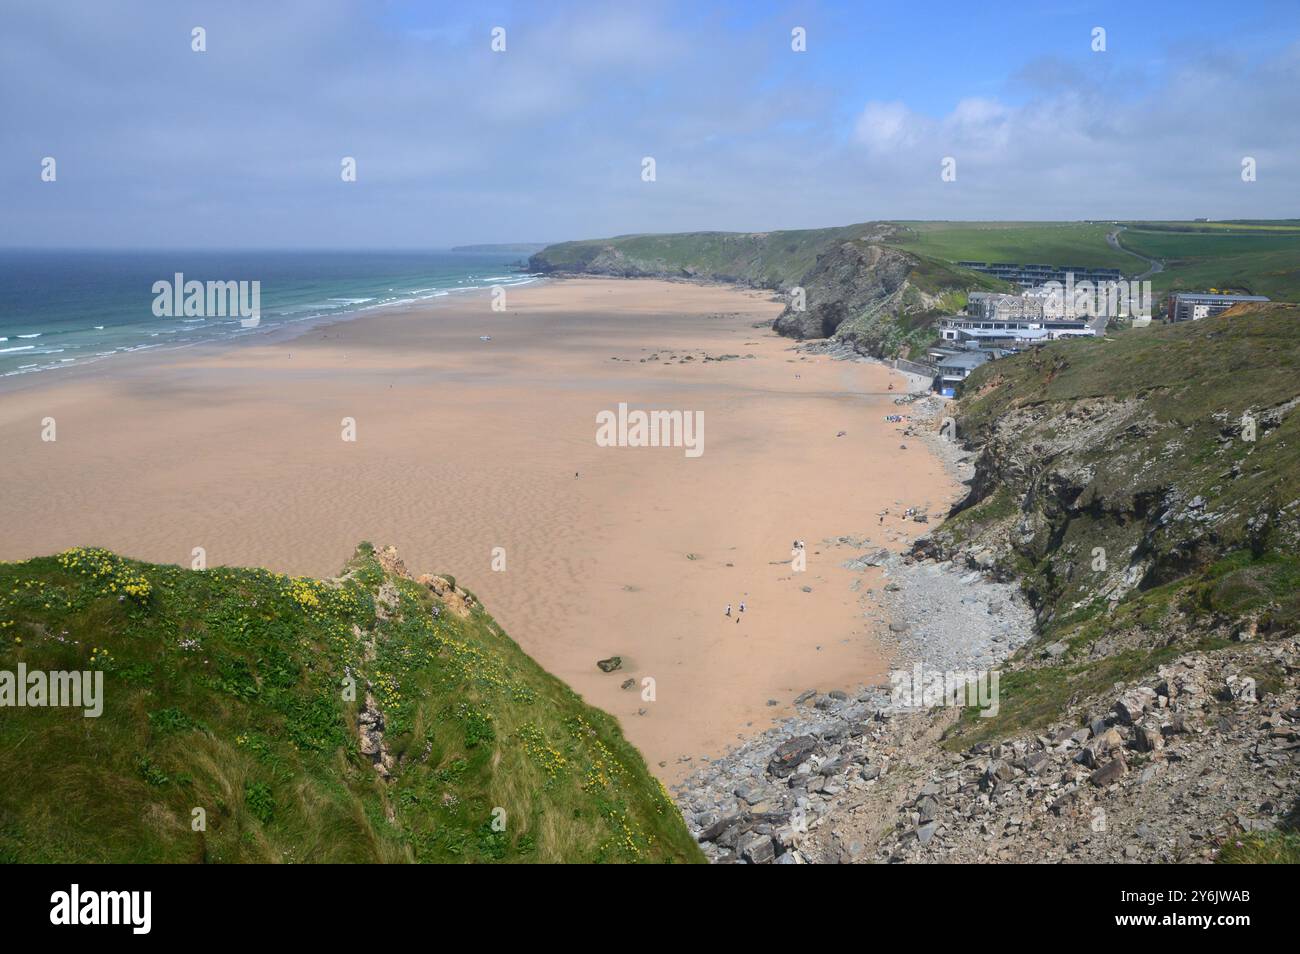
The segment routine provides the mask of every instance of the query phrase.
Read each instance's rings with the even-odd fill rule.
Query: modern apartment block
[[[1037,264],[991,263],[968,261],[958,261],[958,266],[982,273],[1026,287],[1032,287],[1054,281],[1064,284],[1071,274],[1075,283],[1087,281],[1099,284],[1118,281],[1123,277],[1120,269],[1063,265]]]
[[[1078,337],[1094,337],[1097,331],[1082,317],[1056,320],[1037,318],[1003,319],[988,319],[978,316],[957,315],[941,318],[938,322],[941,340],[946,344],[970,347],[994,347],[1012,350],[1063,338]]]
[[[1246,302],[1266,302],[1271,300],[1265,296],[1220,294],[1178,293],[1170,296],[1168,310],[1168,320],[1174,321],[1198,320],[1202,318],[1216,316],[1234,305]]]

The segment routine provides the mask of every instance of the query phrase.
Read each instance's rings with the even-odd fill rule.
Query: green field
[[[1065,222],[901,222],[901,232],[890,243],[911,251],[950,261],[1002,262],[1023,264],[1036,263],[1118,268],[1127,273],[1145,268],[1138,259],[1109,247],[1105,236],[1116,227],[1107,223]]]
[[[1287,223],[1260,224],[1194,223],[1178,229],[1169,223],[1134,223],[1121,234],[1121,243],[1137,252],[1164,261],[1165,271],[1152,276],[1153,287],[1158,294],[1179,290],[1207,290],[1211,288],[1270,296],[1273,300],[1300,301],[1300,227]]]
[[[1227,290],[1266,295],[1278,301],[1300,301],[1300,223],[1295,220],[1218,222],[991,222],[913,221],[860,224],[834,228],[748,233],[701,232],[630,236],[559,243],[532,257],[538,270],[595,271],[605,274],[656,274],[743,282],[776,289],[801,283],[820,255],[842,241],[872,240],[944,262],[975,261],[1119,268],[1129,278],[1148,271],[1144,256],[1162,261],[1165,270],[1150,277],[1157,296],[1173,290]],[[1110,246],[1106,236],[1122,225],[1119,249]]]
[[[1165,270],[1150,277],[1157,296],[1176,290],[1221,290],[1264,295],[1280,301],[1300,301],[1300,224],[1295,220],[1202,222],[1126,222],[1118,237],[1123,248],[1162,262]],[[952,261],[964,260],[1118,267],[1129,277],[1145,272],[1147,265],[1139,258],[1108,246],[1106,235],[1117,227],[1114,223],[942,222],[898,222],[903,231],[890,243],[909,250]]]
[[[290,578],[258,569],[213,568],[201,571],[141,563],[102,550],[78,548],[53,557],[0,565],[0,671],[90,671],[103,674],[102,716],[87,719],[79,707],[5,708],[0,730],[0,862],[615,862],[704,860],[670,798],[609,715],[593,708],[531,660],[483,611],[444,586],[442,595],[386,567],[364,543],[337,581]],[[357,733],[368,687],[382,716],[391,777],[382,780]]]
[[[1246,234],[1256,233],[1261,234],[1295,232],[1300,232],[1300,220],[1290,219],[1272,220],[1173,221],[1139,221],[1124,223],[1134,227],[1152,231],[1168,231],[1184,233],[1196,233],[1219,234],[1227,233]]]

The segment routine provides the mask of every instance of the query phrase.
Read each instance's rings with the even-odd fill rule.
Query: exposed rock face
[[[943,292],[965,290],[972,276],[951,272],[894,247],[863,241],[850,241],[841,243],[819,256],[815,265],[804,277],[805,311],[796,310],[793,303],[774,321],[774,330],[783,335],[800,339],[832,337],[861,354],[882,357],[899,351],[909,334],[926,329],[935,316],[943,312]],[[932,293],[919,288],[916,277],[922,267],[931,273]]]
[[[798,312],[791,305],[775,320],[774,329],[783,335],[801,339],[831,337],[847,320],[895,313],[902,308],[905,292],[909,288],[908,277],[916,263],[916,259],[896,249],[857,242],[845,242],[818,258],[817,264],[805,277],[806,309]]]
[[[377,774],[385,780],[390,779],[395,762],[384,739],[385,717],[372,692],[373,685],[367,682],[364,705],[357,713],[357,726],[359,750],[361,754],[371,759]],[[468,618],[476,602],[471,594],[457,587],[445,577],[425,574],[416,581],[425,586],[462,618]],[[378,588],[375,599],[375,614],[378,621],[382,622],[399,615],[401,601],[397,586],[386,579]],[[395,548],[391,545],[374,550],[375,558],[386,573],[400,579],[409,580],[411,576]],[[363,657],[366,662],[373,662],[377,656],[377,637],[375,629],[363,633],[354,625],[353,630],[362,636],[364,643]]]
[[[769,773],[778,778],[788,777],[817,747],[817,740],[811,736],[805,735],[788,740],[777,747],[773,754],[768,766]]]
[[[947,293],[1004,287],[1002,283],[941,261],[904,251],[895,245],[909,230],[896,224],[876,222],[838,228],[764,233],[690,233],[626,236],[610,239],[557,243],[530,257],[530,271],[564,276],[573,274],[721,282],[788,292],[797,287],[803,289],[806,308],[796,311],[792,303],[773,325],[780,334],[799,339],[831,337],[864,355],[893,355],[911,346],[928,344],[935,336],[929,327],[935,316],[963,306],[964,297],[944,302]]]
[[[749,861],[735,849],[751,830],[772,837],[777,863],[887,861],[1012,861],[1209,862],[1247,835],[1294,827],[1300,775],[1300,604],[1293,585],[1300,545],[1300,495],[1293,447],[1300,446],[1294,306],[1279,306],[1217,325],[1149,331],[1150,337],[1053,346],[990,366],[961,401],[958,431],[977,458],[969,497],[903,560],[918,571],[954,563],[976,578],[1016,581],[1035,609],[1038,638],[986,659],[945,656],[936,668],[999,667],[1018,676],[1002,713],[985,724],[950,707],[902,711],[884,694],[865,691],[845,702],[809,692],[795,700],[799,718],[711,763],[678,791],[685,817],[716,862]],[[742,800],[794,797],[789,819],[763,822],[745,813],[729,781],[738,771],[763,781]],[[724,840],[703,838],[702,818],[729,814],[740,809]],[[884,585],[886,599],[916,588],[915,577]],[[968,619],[931,606],[929,612],[965,631]],[[919,645],[927,666],[943,646]]]
[[[583,269],[583,273],[616,277],[698,277],[698,270],[689,267],[671,270],[663,263],[645,263],[629,257],[617,247],[609,246],[602,249],[586,263]]]
[[[369,757],[381,778],[389,779],[394,760],[384,741],[384,718],[371,693],[366,692],[365,705],[357,714],[359,742],[359,749],[362,755]]]
[[[416,582],[428,587],[432,592],[459,616],[463,618],[468,618],[477,602],[473,595],[458,587],[454,583],[442,576],[424,574],[417,578]]]
[[[1300,501],[1271,500],[1269,494],[1235,492],[1232,458],[1240,444],[1229,437],[1207,447],[1195,434],[1206,422],[1158,420],[1144,401],[1134,398],[1091,398],[1067,402],[1038,403],[1007,409],[973,437],[980,442],[970,493],[953,511],[970,519],[947,524],[918,544],[917,555],[953,559],[1009,578],[1013,567],[1028,562],[1041,568],[1025,581],[1025,589],[1044,626],[1090,601],[1103,601],[1113,608],[1133,594],[1176,581],[1234,551],[1294,548],[1300,540]],[[1205,469],[1222,467],[1221,497],[1212,505],[1194,491],[1206,481]],[[1120,648],[1104,637],[1093,646],[1095,657],[1105,656]],[[1258,630],[1257,620],[1248,616],[1237,621],[1238,631],[1253,636]],[[1199,454],[1211,460],[1199,473],[1187,465]],[[980,515],[991,508],[1001,515],[987,520]]]
[[[396,548],[390,544],[375,551],[375,557],[385,571],[401,578],[409,579],[410,575]]]
[[[1152,673],[1149,680],[1080,702],[1046,729],[952,752],[939,746],[956,710],[898,711],[879,693],[800,711],[800,724],[816,733],[788,738],[767,749],[770,764],[781,766],[727,792],[706,780],[728,770],[730,755],[677,792],[684,817],[712,861],[727,863],[1002,862],[1113,862],[1180,863],[1213,861],[1223,846],[1245,834],[1283,827],[1300,786],[1300,639],[1267,643],[1244,643],[1229,652],[1185,654]],[[1218,701],[1225,687],[1242,682],[1239,673],[1265,666],[1287,673],[1266,697]],[[1121,720],[1135,698],[1156,700],[1132,724]],[[752,766],[761,748],[736,757]]]
[[[529,257],[529,270],[544,274],[575,274],[725,282],[757,288],[784,289],[799,283],[820,252],[839,242],[851,239],[883,242],[898,234],[898,226],[876,222],[824,229],[743,233],[708,232],[621,236],[615,238],[556,243]]]

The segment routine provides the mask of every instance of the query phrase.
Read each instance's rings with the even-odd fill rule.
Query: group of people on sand
[[[738,624],[742,615],[744,614],[746,607],[744,600],[741,600],[738,605],[738,612],[733,616],[732,607],[731,603],[726,604],[724,614],[727,618],[734,618],[736,623]]]

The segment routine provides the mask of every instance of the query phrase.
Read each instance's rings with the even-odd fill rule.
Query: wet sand
[[[919,441],[902,450],[896,426],[885,422],[905,378],[881,366],[803,354],[764,326],[781,308],[767,293],[669,282],[583,279],[509,289],[506,312],[493,312],[488,296],[374,313],[286,338],[269,335],[218,348],[118,357],[94,367],[36,375],[0,393],[0,560],[21,559],[78,545],[100,545],[140,559],[189,565],[192,548],[205,547],[209,565],[260,565],[295,575],[331,575],[361,540],[396,545],[412,572],[449,572],[476,594],[521,647],[591,702],[615,714],[661,778],[672,782],[743,735],[766,727],[804,689],[848,688],[883,678],[886,665],[851,585],[876,586],[878,577],[839,568],[856,550],[821,543],[847,533],[895,548],[926,527],[898,520],[899,503],[941,512],[960,490]],[[704,412],[704,452],[693,459],[680,447],[600,447],[595,416],[622,403],[638,408]],[[791,572],[791,543],[806,541],[807,571]],[[622,670],[602,674],[595,660],[621,655]],[[57,442],[40,440],[44,417],[56,418]],[[342,440],[343,418],[355,418],[357,440]],[[505,548],[505,571],[492,570],[494,547]],[[654,679],[654,701],[642,700],[643,678]]]

